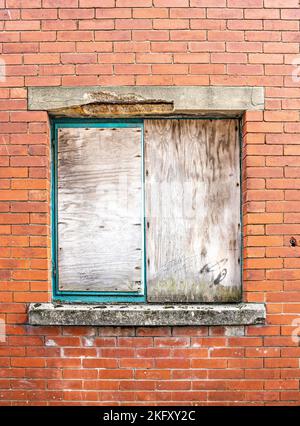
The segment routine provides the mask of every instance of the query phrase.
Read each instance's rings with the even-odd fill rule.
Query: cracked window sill
[[[82,326],[162,326],[233,325],[256,325],[265,323],[266,314],[265,305],[260,303],[212,304],[100,304],[96,305],[74,304],[32,303],[29,307],[29,325],[46,325],[55,326],[59,325]]]

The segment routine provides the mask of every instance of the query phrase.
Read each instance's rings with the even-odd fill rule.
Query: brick
[[[111,20],[104,19],[102,20],[99,19],[95,20],[89,20],[79,21],[79,29],[82,30],[99,30],[114,29],[115,25],[115,21]],[[116,28],[122,28],[117,26],[116,26]]]
[[[27,177],[28,175],[28,169],[26,168],[19,168],[5,167],[1,167],[0,170],[0,177],[2,178],[21,177]]]
[[[284,155],[300,155],[300,146],[295,145],[291,145],[289,146],[285,146],[284,149]]]
[[[280,15],[280,13],[279,9],[273,8],[275,9],[246,9],[244,15],[246,19],[279,19]]]
[[[174,62],[177,63],[207,63],[209,60],[209,54],[207,53],[175,53],[174,56]],[[207,66],[209,70],[209,66],[207,64]],[[213,65],[212,68],[214,67]]]
[[[224,52],[225,50],[225,43],[223,42],[207,42],[203,41],[205,42],[190,42],[189,44],[189,48],[191,52]]]
[[[12,122],[21,122],[26,121],[24,122],[33,121],[45,121],[47,118],[47,116],[45,112],[23,111],[24,112],[11,112],[10,114],[10,118]]]
[[[205,31],[191,30],[171,30],[170,33],[170,39],[172,40],[176,40],[180,41],[185,40],[191,41],[193,40],[198,41],[205,40],[206,36]]]
[[[61,8],[65,7],[65,1],[63,0],[43,0],[43,7],[46,8]],[[78,0],[68,0],[68,7],[71,8],[77,8],[78,6]]]
[[[81,75],[88,74],[94,75],[95,74],[112,74],[112,65],[104,64],[81,64],[76,66],[76,73]]]
[[[172,30],[177,29],[185,29],[189,28],[189,20],[185,19],[155,19],[153,23],[153,28],[158,30],[163,29],[168,29]],[[151,25],[150,23],[150,27],[151,29]]]
[[[188,69],[188,66],[184,64],[170,64],[172,65],[166,64],[154,64],[156,65],[152,65],[152,73],[155,74],[169,74],[173,75],[178,74],[186,74]]]
[[[77,51],[86,54],[89,52],[112,52],[112,43],[108,42],[77,42]],[[70,57],[73,57],[70,55],[77,55],[74,53],[69,53]]]
[[[100,18],[100,19],[104,18],[109,19],[114,18],[112,19],[119,18],[131,18],[132,16],[132,10],[129,8],[104,8],[101,3],[100,8],[96,9],[96,18]],[[147,11],[151,11],[153,9],[133,9],[133,17],[136,18],[142,17],[140,18],[152,17],[146,15]],[[92,8],[95,5],[91,5]],[[152,16],[155,17],[157,16]]]
[[[264,117],[265,121],[278,121],[282,122],[291,121],[298,121],[299,119],[299,112],[297,111],[290,112],[286,111],[265,111],[264,113]]]
[[[276,145],[262,145],[258,144],[260,145],[249,145],[246,147],[247,153],[247,155],[281,155],[283,154],[283,150],[282,146]],[[269,128],[267,123],[259,123],[258,127],[260,132],[263,129]],[[256,128],[255,123],[251,123],[253,124],[253,132],[255,128]]]
[[[244,33],[241,31],[210,31],[208,34],[208,40],[211,41],[229,41],[236,42],[243,41],[244,39]]]
[[[116,64],[114,67],[115,73],[118,74],[148,74],[150,69],[148,65],[132,64],[128,65],[122,64]]]
[[[300,123],[286,123],[284,129],[285,127],[285,132],[290,133],[298,133],[300,125],[298,124]],[[287,148],[288,150],[288,147],[284,147]]]
[[[218,19],[201,19],[198,18],[194,19],[190,19],[190,28],[193,30],[200,30],[198,29],[207,30],[216,30],[220,31],[226,29],[226,21],[224,20]]]
[[[271,7],[271,8],[275,7],[282,8],[293,8],[293,7],[297,8],[299,4],[297,0],[265,0],[264,3],[264,7],[267,8]]]
[[[41,7],[41,0],[7,0],[6,2],[6,6],[9,8],[22,8],[25,6],[30,8],[37,7],[37,8]]]
[[[55,41],[56,39],[56,34],[54,31],[42,32],[38,32],[34,31],[34,32],[27,31],[21,34],[21,41],[28,42],[33,42],[37,41],[38,42],[42,42]]]
[[[40,156],[33,156],[25,157],[17,156],[15,157],[11,157],[10,161],[12,166],[26,166],[35,167],[44,166],[48,164],[48,160],[46,157]]]
[[[227,7],[233,7],[248,8],[246,9],[253,8],[260,8],[264,6],[263,4],[263,0],[227,0]]]
[[[94,36],[92,31],[75,31],[77,32],[69,31],[58,31],[57,34],[57,41],[84,41],[92,41],[94,37]]]
[[[227,23],[227,27],[229,30],[262,30],[263,28],[263,21],[261,20],[248,20],[242,19],[244,20],[228,20]],[[258,32],[258,36],[263,36],[264,32]],[[253,31],[253,34],[257,34],[257,32]],[[248,34],[248,33],[249,32],[245,33]]]
[[[109,63],[113,64],[120,63],[133,63],[134,61],[134,55],[131,53],[103,53],[98,55],[98,57],[99,63],[104,64]]]
[[[171,54],[150,53],[149,53],[137,53],[136,56],[136,62],[139,63],[146,63],[150,64],[157,63],[171,63],[173,58]]]
[[[300,103],[299,99],[283,99],[282,101],[282,105],[283,109],[298,109]],[[297,95],[297,93],[294,92],[294,95]]]
[[[299,33],[297,32],[286,32],[282,34],[282,40],[285,42],[295,42],[299,41]],[[296,49],[295,44],[293,44],[293,49]],[[291,58],[292,61],[295,58]]]
[[[270,156],[272,157],[266,157],[266,165],[269,166],[298,166],[300,163],[300,157],[294,156],[296,157],[291,156],[279,157],[274,157]]]
[[[253,41],[268,41],[266,42],[273,41],[280,41],[281,39],[281,34],[277,31],[263,31],[259,32],[255,31],[247,31],[245,35],[246,40]],[[266,52],[269,50],[265,50]],[[282,52],[282,50],[279,51]],[[268,45],[263,45],[266,46]]]
[[[265,42],[264,45],[264,51],[267,53],[299,53],[299,44],[297,43],[271,43]]]
[[[246,242],[247,242],[247,246],[282,246],[282,239],[281,237],[273,236],[248,236]]]
[[[115,0],[79,0],[79,6],[82,7],[97,7],[106,8],[110,8],[115,6]]]
[[[237,64],[246,63],[247,61],[247,55],[244,53],[212,53],[211,56],[211,62],[214,63],[239,63]]]
[[[61,62],[67,64],[86,63],[96,63],[97,61],[97,54],[95,53],[85,53],[87,54],[81,53],[83,54],[77,53],[65,53],[61,54]]]
[[[120,364],[120,367],[123,368],[137,368],[137,369],[141,368],[145,369],[146,368],[152,368],[154,365],[154,360],[152,359],[147,359],[139,358],[141,359],[133,358],[123,358],[119,360]]]
[[[67,66],[59,65],[58,66],[52,65],[41,65],[40,68],[40,74],[41,76],[48,75],[57,75],[74,74],[75,70],[75,67],[72,65]]]
[[[116,0],[116,6],[119,7],[151,7],[152,5],[152,0],[143,0],[143,2],[140,2],[140,0],[132,0],[134,1],[128,0]]]
[[[292,189],[296,189],[300,188],[300,179],[296,179],[295,178],[291,179],[271,179],[267,181],[267,188],[276,188]]]
[[[153,5],[156,7],[188,7],[189,5],[189,0],[153,0]]]
[[[222,64],[201,65],[203,64],[199,65],[191,65],[190,69],[190,73],[193,74],[203,74],[207,75],[208,74],[223,74],[224,72],[225,66]]]
[[[289,167],[285,169],[285,176],[288,178],[299,178],[300,176],[300,168]]]
[[[267,30],[276,30],[289,31],[298,30],[298,21],[296,20],[292,21],[280,20],[267,20],[265,21],[264,22],[264,28]]]
[[[14,212],[46,212],[48,211],[48,207],[46,203],[38,202],[29,202],[25,203],[19,202],[15,202],[11,203],[11,211]]]
[[[18,20],[20,21],[6,21],[5,25],[5,29],[8,31],[14,31],[14,30],[18,31],[35,30],[39,30],[40,28],[40,21],[34,21],[34,22],[29,20],[27,21],[22,21]]]
[[[263,67],[262,65],[244,64],[246,65],[234,64],[230,64],[227,66],[227,70],[228,74],[245,75],[263,75],[264,71]]]
[[[95,31],[95,41],[112,41],[129,40],[131,39],[131,35],[130,31],[126,30],[115,30],[113,31]]]
[[[55,9],[24,9],[22,10],[21,11],[21,19],[24,20],[34,20],[53,19],[57,19],[57,10]]]
[[[75,49],[75,43],[73,42],[58,42],[56,41],[55,43],[51,43],[45,42],[46,43],[41,43],[40,50],[41,53],[47,53],[66,52],[73,52]],[[51,82],[48,82],[48,86],[49,84]]]
[[[227,45],[227,51],[230,52],[262,52],[262,43],[258,42],[228,42]]]
[[[293,19],[291,20],[299,19],[300,15],[300,13],[299,6],[295,9],[284,9],[281,11],[281,15],[282,19]]]
[[[0,109],[10,110],[21,109],[25,109],[26,107],[26,101],[22,100],[15,100],[11,99],[13,100],[0,100]]]
[[[151,44],[151,48],[152,52],[159,52],[163,53],[174,52],[186,52],[187,48],[187,43],[183,42],[152,42]]]
[[[19,190],[1,190],[0,196],[0,200],[27,200],[28,198],[28,196],[27,191]]]
[[[267,233],[271,235],[274,234],[282,235],[287,234],[293,234],[294,230],[295,232],[295,226],[293,225],[287,224],[284,224],[280,225],[267,225],[266,229]]]
[[[250,223],[256,224],[277,223],[282,223],[283,221],[283,215],[280,213],[274,213],[262,214],[258,213],[256,214],[248,214],[247,218],[247,222]]]
[[[29,53],[38,52],[38,47],[39,49],[38,43],[5,43],[3,47],[3,52],[6,53]],[[32,27],[29,28],[32,29]]]
[[[300,203],[291,201],[279,202],[274,202],[268,201],[266,205],[267,211],[270,212],[298,212],[300,207]],[[293,199],[297,200],[300,199],[295,197],[298,195],[298,191],[290,190],[291,191],[286,191],[286,200]]]
[[[72,9],[60,9],[59,12],[59,18],[62,19],[70,19],[74,20],[79,19],[90,19],[94,18],[94,9],[87,9],[81,8],[76,10]]]
[[[218,1],[219,0],[190,0],[190,6],[195,7],[226,7],[226,0],[222,0]]]
[[[283,266],[283,261],[284,260],[276,258],[278,259],[249,259],[245,260],[245,268],[250,269],[270,269],[268,268],[277,269],[281,269]]]
[[[48,31],[53,30],[51,31],[62,30],[75,30],[77,29],[77,25],[76,20],[43,20],[41,23],[42,30]]]
[[[118,30],[123,30],[138,29],[142,30],[147,29],[152,29],[152,23],[151,19],[130,19],[126,18],[128,19],[116,19],[115,22],[115,28]],[[154,24],[153,28],[157,28],[159,29],[159,26],[157,27]],[[159,20],[160,23],[162,21],[165,22],[165,18],[164,20]],[[113,20],[112,23],[112,28],[114,27],[113,24]]]
[[[190,7],[188,8],[178,8],[177,9],[175,5],[172,5],[170,11],[170,18],[205,18],[205,9],[195,8]],[[166,9],[161,9],[164,10]],[[165,16],[160,16],[163,17]]]
[[[208,8],[207,11],[207,16],[208,18],[217,19],[242,19],[243,17],[243,11],[240,9],[226,8],[228,9],[222,8]]]
[[[33,54],[25,54],[24,57],[24,63],[27,64],[52,64],[59,63],[59,54],[41,54],[41,52],[38,56]]]
[[[3,42],[19,42],[20,40],[20,36],[19,32],[10,32],[8,33],[4,33],[0,34],[0,41]]]

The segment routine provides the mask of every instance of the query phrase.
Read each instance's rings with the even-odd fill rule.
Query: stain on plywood
[[[58,253],[59,289],[71,291],[88,291],[129,292],[141,290],[142,258],[142,216],[141,208],[142,186],[141,151],[141,128],[60,128],[58,132]]]
[[[238,123],[235,119],[215,120],[171,119],[173,120],[145,120],[145,161],[147,234],[146,238],[147,268],[147,288],[148,300],[154,302],[194,302],[239,301],[241,296],[240,258],[241,254],[240,199],[240,180]]]

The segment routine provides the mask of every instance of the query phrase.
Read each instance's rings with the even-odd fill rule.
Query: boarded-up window
[[[239,301],[241,293],[240,159],[238,121],[233,119],[146,119],[143,127],[94,126],[78,127],[64,126],[58,129],[57,148],[57,252],[58,291],[71,294],[75,292],[116,295],[142,295],[144,290],[144,276],[147,275],[147,302],[202,302]]]
[[[145,126],[146,195],[147,221],[147,256],[148,300],[153,301],[192,302],[203,301],[209,302],[236,300],[240,299],[240,190],[239,143],[237,123],[235,120],[146,120]]]
[[[66,291],[141,292],[142,254],[143,235],[141,202],[142,198],[141,128],[103,128],[59,128],[58,137],[58,258],[59,289]]]

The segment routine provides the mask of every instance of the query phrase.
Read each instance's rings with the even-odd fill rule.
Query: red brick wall
[[[297,0],[0,0],[0,58],[6,62],[6,79],[0,83],[0,286],[1,318],[5,319],[7,338],[0,345],[0,398],[3,404],[51,404],[70,403],[93,404],[109,403],[240,404],[299,404],[300,352],[295,319],[300,315],[300,249],[289,247],[290,236],[300,239],[300,126],[299,122],[300,84],[292,75],[298,68],[291,62],[299,57],[299,28],[300,8]],[[267,326],[232,327],[148,328],[117,328],[31,327],[27,325],[26,309],[29,302],[50,301],[49,260],[50,233],[49,224],[49,129],[46,112],[27,112],[27,87],[53,85],[188,85],[265,86],[265,111],[247,113],[244,118],[244,139],[243,156],[244,168],[243,193],[245,262],[244,267],[244,301],[267,303]]]

